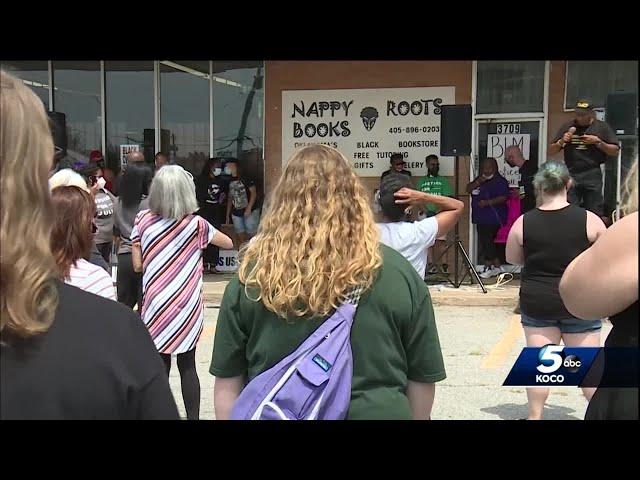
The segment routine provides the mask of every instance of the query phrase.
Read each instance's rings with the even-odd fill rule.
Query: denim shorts
[[[247,232],[250,235],[255,235],[258,229],[260,218],[260,209],[258,208],[253,210],[248,217],[232,215],[232,220],[234,227],[235,232],[239,234]]]
[[[523,326],[538,328],[554,327],[560,329],[561,333],[583,333],[600,330],[602,325],[601,320],[584,320],[573,317],[560,320],[546,320],[534,318],[522,313],[521,316],[521,322]]]

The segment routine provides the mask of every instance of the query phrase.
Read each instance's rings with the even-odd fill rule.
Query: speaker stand
[[[467,276],[470,275],[470,280],[475,279],[484,294],[488,292],[472,263],[459,237],[459,221],[454,226],[454,238],[450,240],[444,250],[433,263],[437,264],[438,260],[442,259],[450,248],[454,247],[454,261],[453,282],[451,279],[451,269],[447,273],[447,280],[451,283],[454,288],[459,288]],[[455,198],[459,199],[459,156],[455,155],[455,171],[454,175],[455,185]],[[460,259],[466,268],[465,272],[461,272]],[[425,271],[425,277],[429,274]],[[429,266],[427,263],[427,271]]]
[[[454,258],[453,281],[451,277],[451,269],[447,273],[447,281],[455,288],[459,288],[469,274],[472,284],[474,278],[480,287],[483,293],[487,293],[487,290],[482,280],[475,269],[460,239],[458,231],[458,226],[456,225],[453,239],[447,241],[447,245],[440,255],[433,262],[435,265],[440,259],[444,258],[449,249],[454,248]],[[463,271],[460,269],[465,267],[467,268]]]
[[[616,174],[616,200],[615,217],[616,221],[620,219],[621,190],[620,192],[621,186],[622,160],[622,143],[620,140],[619,145],[619,149],[617,157]]]

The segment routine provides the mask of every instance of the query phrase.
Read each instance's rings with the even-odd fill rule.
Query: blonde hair
[[[47,179],[53,162],[54,148],[50,129],[42,102],[22,81],[0,70],[0,184],[1,205],[0,256],[1,260],[0,283],[0,332],[3,344],[7,338],[21,337],[26,338],[47,330],[53,321],[58,299],[56,286],[57,268],[50,250],[50,241],[52,210]]]
[[[90,190],[87,186],[86,180],[79,174],[71,169],[62,169],[49,178],[49,188],[51,191],[58,187],[70,186],[74,186],[90,194]]]
[[[256,237],[241,250],[239,276],[248,297],[254,292],[265,307],[281,317],[325,316],[346,300],[346,296],[357,288],[368,289],[373,283],[382,261],[379,245],[379,235],[365,191],[346,158],[337,150],[323,145],[313,145],[297,150],[289,160],[271,196],[268,208],[264,214]]]
[[[623,200],[621,208],[622,213],[626,215],[630,214],[638,210],[638,159],[636,159],[628,172],[624,183],[623,192]]]

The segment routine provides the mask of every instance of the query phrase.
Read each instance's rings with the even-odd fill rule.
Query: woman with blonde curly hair
[[[137,315],[122,305],[63,283],[60,271],[50,247],[54,211],[49,194],[48,175],[54,152],[54,146],[43,105],[36,95],[17,78],[0,71],[0,213],[1,219],[0,242],[1,255],[0,286],[0,419],[178,419],[178,414],[164,371],[164,367],[144,326]],[[61,187],[79,191],[77,187]]]
[[[638,299],[638,163],[636,159],[625,181],[625,199],[622,209],[624,216],[610,227],[592,247],[581,254],[566,269],[560,283],[560,293],[567,309],[575,316],[582,319],[588,318],[607,317],[613,326],[605,342],[605,347],[614,347],[632,350],[639,347],[639,322],[640,315]],[[638,420],[638,366],[636,354],[634,361],[606,357],[603,380],[600,384],[606,384],[610,374],[616,371],[623,372],[636,382],[634,386],[615,388],[598,388],[590,401],[585,420]]]
[[[430,417],[436,382],[446,377],[430,298],[426,286],[409,262],[397,252],[379,243],[379,235],[365,191],[346,158],[337,150],[323,145],[314,145],[297,150],[289,160],[279,181],[273,192],[256,237],[241,250],[239,273],[228,285],[221,304],[210,371],[216,378],[214,406],[217,419],[228,419],[234,404],[246,382],[273,366],[294,350],[342,304],[347,301],[351,292],[362,290],[351,333],[351,346],[353,354],[353,374],[348,419],[426,419]]]

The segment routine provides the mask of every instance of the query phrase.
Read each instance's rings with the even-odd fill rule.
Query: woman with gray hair
[[[538,206],[517,219],[509,234],[506,247],[506,258],[509,263],[522,266],[520,296],[521,318],[528,347],[542,347],[549,344],[559,345],[561,339],[568,347],[600,347],[600,318],[585,320],[578,319],[566,309],[559,292],[559,284],[565,270],[572,261],[598,239],[606,230],[604,223],[597,215],[569,203],[566,194],[573,184],[565,163],[549,161],[541,166],[533,181]],[[542,419],[544,405],[549,393],[548,387],[527,388],[529,413],[528,419]],[[583,388],[584,394],[589,400],[594,392],[594,388]]]
[[[180,373],[182,393],[188,419],[199,419],[200,387],[195,364],[195,352],[197,343],[203,328],[204,317],[202,291],[203,277],[202,251],[210,244],[226,248],[232,248],[232,240],[202,218],[192,214],[198,210],[193,176],[178,165],[168,165],[157,171],[151,185],[149,195],[149,209],[141,211],[137,214],[131,234],[133,267],[137,271],[142,271],[143,297],[141,316],[165,364],[168,376],[171,368],[171,355],[177,355],[177,362]]]

